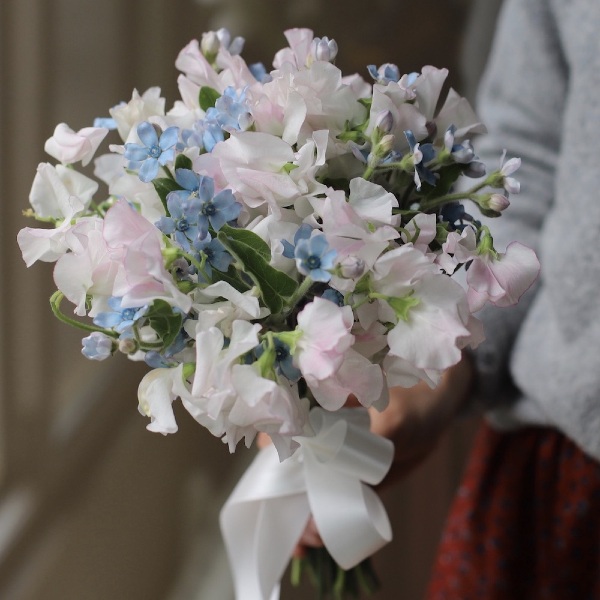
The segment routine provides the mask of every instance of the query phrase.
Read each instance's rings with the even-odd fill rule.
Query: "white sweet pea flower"
[[[248,447],[258,432],[268,433],[276,448],[282,461],[290,456],[299,444],[292,440],[293,436],[301,435],[308,418],[308,402],[300,400],[296,387],[261,377],[253,365],[234,365],[232,369],[232,383],[237,395],[229,414],[229,425],[225,436],[229,444],[235,446],[244,437]]]
[[[48,154],[65,164],[70,164],[81,161],[83,166],[87,165],[91,160],[101,142],[107,134],[109,130],[103,127],[87,127],[75,132],[65,123],[61,123],[56,126],[53,136],[48,139],[45,144],[44,149]]]
[[[196,368],[190,394],[182,399],[184,407],[195,419],[217,437],[225,437],[232,427],[229,416],[237,398],[237,393],[234,387],[232,377],[232,367],[240,362],[240,358],[258,345],[258,332],[262,326],[244,321],[233,321],[232,332],[226,346],[224,334],[216,327],[205,328],[200,321],[197,325],[195,338],[196,342]],[[233,453],[238,440],[234,435],[224,438]]]
[[[71,220],[83,210],[83,203],[75,196],[70,196],[61,200],[62,209],[64,219],[58,227],[49,229],[35,228],[26,227],[17,234],[17,241],[21,250],[24,261],[28,267],[37,261],[50,262],[56,261],[70,249],[67,240],[67,234],[73,227]]]
[[[392,214],[393,209],[399,206],[397,198],[392,194],[379,185],[366,180],[361,177],[357,177],[350,181],[350,193],[348,201],[357,214],[368,223],[379,226],[386,225],[395,226],[399,219]]]
[[[61,165],[54,166],[48,163],[39,163],[29,196],[29,201],[37,216],[44,218],[49,218],[61,220],[66,218],[68,213],[71,219],[77,216],[87,208],[98,188],[97,182],[74,170]],[[71,213],[72,207],[68,199],[73,196],[77,197],[81,206],[77,213]]]
[[[471,330],[467,327],[471,316],[467,304],[466,295],[461,286],[445,275],[435,275],[421,279],[415,284],[410,297],[413,302],[405,318],[397,318],[397,322],[388,335],[388,343],[391,355],[401,358],[417,369],[441,371],[457,363],[461,357],[461,348],[465,345],[464,340],[471,338]]]
[[[67,232],[65,240],[72,251],[64,255],[57,261],[54,271],[54,280],[57,287],[69,301],[76,305],[75,314],[82,316],[86,314],[86,304],[88,295],[107,298],[113,295],[114,282],[118,269],[118,257],[108,247],[102,234],[103,222],[100,218],[90,218],[81,220]]]
[[[151,422],[146,426],[149,431],[161,433],[165,435],[175,433],[178,429],[172,407],[173,402],[177,397],[188,394],[183,381],[183,364],[175,368],[157,368],[147,373],[140,382],[138,390],[139,413],[151,418]]]
[[[161,90],[157,87],[151,87],[140,96],[138,91],[134,89],[131,100],[127,103],[122,103],[109,110],[111,116],[116,122],[119,135],[124,142],[128,140],[132,129],[140,123],[156,116],[164,116],[165,100],[160,96]]]

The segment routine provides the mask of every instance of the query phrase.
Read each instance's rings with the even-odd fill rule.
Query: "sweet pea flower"
[[[299,445],[292,438],[303,433],[304,426],[308,419],[308,401],[300,401],[296,387],[261,377],[253,365],[233,365],[231,373],[232,383],[237,396],[228,416],[229,424],[226,434],[226,441],[235,447],[240,440],[244,438],[248,447],[258,432],[267,433],[275,445],[281,461],[289,457]]]
[[[121,200],[109,209],[104,217],[103,237],[107,246],[115,259],[117,271],[114,282],[114,289],[111,295],[123,297],[122,307],[142,306],[156,299],[162,299],[186,313],[191,309],[191,299],[179,290],[171,275],[165,268],[162,253],[160,232],[134,209]]]
[[[384,390],[384,380],[381,368],[351,348],[346,351],[342,364],[339,369],[329,377],[321,380],[307,377],[307,383],[316,401],[327,410],[334,411],[341,408],[352,393],[363,406],[368,407],[375,405],[380,411],[387,402],[387,388]]]
[[[147,373],[140,382],[138,389],[139,412],[145,416],[150,417],[151,421],[146,427],[149,431],[161,433],[165,435],[177,432],[178,428],[173,412],[172,403],[176,398],[187,394],[183,379],[183,363],[175,368],[157,368]]]
[[[48,139],[45,144],[44,149],[48,154],[65,164],[70,164],[81,161],[82,165],[85,166],[91,161],[98,147],[109,131],[106,127],[87,127],[75,132],[65,123],[61,123],[56,126],[53,136]]]
[[[76,217],[88,207],[94,194],[98,189],[98,183],[73,169],[60,165],[54,166],[48,163],[39,163],[29,196],[29,202],[39,217],[63,220],[69,215],[69,219]],[[72,214],[70,205],[68,208],[68,199],[73,196],[77,197],[80,206],[79,213]]]
[[[329,301],[315,296],[312,302],[308,303],[298,315],[297,319],[299,336],[296,343],[296,347],[293,351],[294,361],[304,376],[319,381],[330,377],[340,368],[347,350],[353,345],[354,337],[351,333],[354,318],[350,306],[340,307]]]
[[[165,114],[165,99],[160,96],[161,92],[160,88],[156,87],[151,87],[141,95],[134,89],[131,100],[127,103],[124,102],[114,107],[109,111],[117,126],[118,132],[122,140],[126,141],[129,137],[131,130],[141,122],[146,121],[151,117],[162,116]]]
[[[516,304],[521,296],[535,282],[540,270],[540,264],[534,251],[521,243],[513,242],[506,247],[506,252],[495,255],[489,252],[484,252],[476,256],[467,272],[468,296],[469,307],[472,313],[478,311],[488,302],[500,307],[504,307]]]
[[[24,261],[28,267],[39,260],[43,262],[55,262],[69,250],[67,237],[73,226],[71,222],[74,217],[82,211],[83,205],[74,195],[63,200],[65,217],[58,227],[47,229],[25,227],[17,234],[17,239]]]

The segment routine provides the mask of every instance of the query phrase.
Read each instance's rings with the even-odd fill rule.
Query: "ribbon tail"
[[[306,476],[309,502],[317,528],[326,547],[337,563],[344,569],[350,569],[373,554],[392,539],[391,525],[382,502],[375,492],[357,479],[329,469],[327,464],[320,463],[307,453],[305,457]]]
[[[280,463],[274,448],[268,447],[261,451],[242,478],[223,507],[220,517],[221,529],[232,571],[236,596],[236,600],[279,600],[279,583],[310,514],[310,509],[304,487],[302,467],[299,463],[290,460]]]

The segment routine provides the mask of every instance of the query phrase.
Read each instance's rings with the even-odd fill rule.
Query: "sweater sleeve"
[[[515,156],[522,158],[522,166],[515,176],[521,183],[521,194],[511,196],[511,205],[500,218],[485,220],[493,235],[496,249],[502,252],[511,241],[518,241],[537,251],[541,226],[553,203],[555,172],[560,145],[562,116],[567,79],[567,71],[549,0],[506,0],[500,14],[494,42],[477,98],[478,111],[489,133],[478,141],[477,152],[491,170],[498,165],[503,150],[507,150],[507,158]],[[491,306],[484,308],[478,316],[483,321],[486,340],[474,353],[478,376],[477,402],[487,408],[503,406],[513,401],[518,394],[509,374],[510,353],[518,331],[540,284],[539,280],[523,297],[516,306],[501,309]]]

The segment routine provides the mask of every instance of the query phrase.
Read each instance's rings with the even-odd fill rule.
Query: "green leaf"
[[[238,291],[242,293],[249,290],[251,286],[240,278],[238,271],[231,265],[226,273],[222,272],[213,267],[212,276],[213,283],[219,281],[224,281],[228,283]]]
[[[206,112],[209,108],[214,107],[217,100],[222,95],[216,90],[208,86],[201,86],[199,94],[199,103],[202,110]]]
[[[265,304],[270,310],[273,315],[281,312],[287,299],[293,295],[298,286],[295,280],[284,273],[272,267],[269,263],[271,257],[268,245],[258,236],[251,231],[224,226],[219,232],[218,239],[234,257],[238,264],[237,268],[246,273],[257,287]]]
[[[151,326],[160,338],[163,344],[162,349],[166,349],[172,344],[181,329],[183,318],[181,314],[174,311],[173,307],[163,300],[158,299],[153,302],[145,316]]]
[[[459,164],[454,164],[443,167],[437,172],[439,176],[434,187],[424,181],[422,188],[422,194],[428,199],[440,197],[449,193],[452,187],[464,170],[464,166]]]
[[[181,168],[185,169],[192,170],[192,160],[187,156],[183,154],[179,154],[176,159],[175,164],[175,169],[179,169]]]
[[[170,192],[182,189],[173,179],[169,178],[155,178],[152,182],[158,194],[165,209],[167,216],[169,216],[169,211],[168,211],[166,198]]]
[[[271,253],[269,245],[259,236],[253,232],[249,230],[239,228],[235,228],[225,224],[219,231],[223,233],[229,238],[252,247],[257,252],[268,262],[271,258]]]

